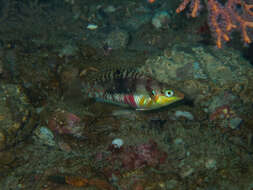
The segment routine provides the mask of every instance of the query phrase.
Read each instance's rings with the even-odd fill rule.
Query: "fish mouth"
[[[178,96],[169,97],[163,96],[159,97],[158,101],[156,101],[156,104],[160,106],[165,106],[181,100],[183,99],[183,96],[180,96],[176,95]]]
[[[170,98],[169,97],[168,104],[171,104],[178,101],[182,100],[183,98],[176,96],[178,97],[174,97]]]

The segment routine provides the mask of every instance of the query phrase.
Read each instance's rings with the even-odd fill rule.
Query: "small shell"
[[[96,30],[98,27],[98,25],[94,24],[88,24],[87,29],[92,30]]]
[[[120,148],[124,143],[122,139],[118,138],[117,138],[113,140],[112,143],[113,147],[116,148]]]

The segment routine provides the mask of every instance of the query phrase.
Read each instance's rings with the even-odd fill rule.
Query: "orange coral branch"
[[[191,11],[190,15],[194,18],[198,16],[197,15],[200,9],[200,0],[184,0],[179,6],[176,10],[176,13],[180,13],[181,12],[186,8],[189,3],[190,3]]]
[[[249,5],[244,2],[243,5],[245,10],[249,15],[253,16],[253,11],[251,11],[253,8],[253,4],[251,5]]]
[[[247,31],[248,28],[253,28],[253,4],[248,4],[242,0],[229,0],[223,5],[216,0],[207,0],[206,5],[208,9],[209,26],[212,32],[216,39],[216,44],[218,48],[222,48],[222,43],[230,40],[230,35],[231,31],[235,30],[235,29],[240,31],[242,35],[242,38],[245,43],[251,43],[252,41]],[[200,0],[184,0],[175,11],[179,13],[186,9],[187,5],[190,4],[190,17],[196,17],[199,11],[201,6],[200,4]]]
[[[216,39],[216,44],[218,48],[221,48],[222,46],[222,42],[224,41],[226,42],[230,40],[229,34],[232,30],[233,29],[237,27],[233,22],[229,12],[223,10],[225,10],[226,9],[215,0],[210,0],[208,1],[209,21],[209,26],[214,35]]]
[[[238,24],[236,25],[240,28],[244,42],[249,43],[251,43],[251,40],[247,32],[247,28],[253,28],[253,13],[251,10],[252,7],[253,9],[253,3],[252,5],[248,4],[240,0],[228,0],[226,8],[230,14]],[[236,7],[241,7],[243,12],[241,15],[236,11]]]
[[[192,0],[184,0],[179,6],[176,10],[176,13],[178,13],[182,12],[191,1]]]

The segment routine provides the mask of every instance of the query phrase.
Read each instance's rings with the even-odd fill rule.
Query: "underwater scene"
[[[253,42],[253,0],[0,0],[0,190],[253,190]]]

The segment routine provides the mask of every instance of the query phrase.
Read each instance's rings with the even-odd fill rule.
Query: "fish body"
[[[183,93],[171,88],[166,84],[159,82],[151,77],[139,72],[128,70],[118,70],[107,72],[93,79],[87,81],[83,81],[82,86],[82,92],[86,95],[91,98],[95,98],[97,101],[110,103],[126,107],[130,107],[139,110],[151,110],[160,108],[168,105],[183,99],[184,97]]]

